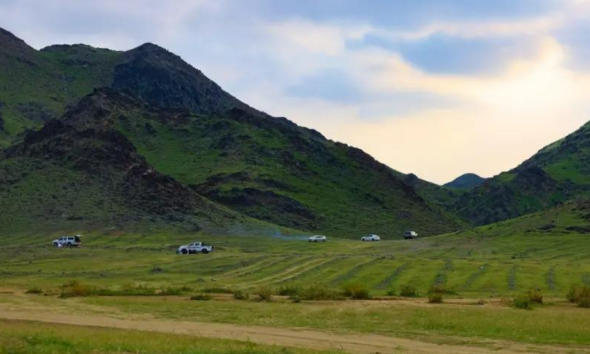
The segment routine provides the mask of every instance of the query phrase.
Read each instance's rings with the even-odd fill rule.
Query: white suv
[[[308,241],[311,242],[326,242],[327,239],[326,236],[320,235],[316,235],[309,237]]]
[[[373,235],[366,235],[361,238],[362,243],[363,242],[372,241],[381,241],[380,236],[372,234]]]
[[[81,235],[77,235],[73,236],[63,236],[58,239],[54,240],[53,241],[52,243],[54,247],[76,247],[81,246]]]

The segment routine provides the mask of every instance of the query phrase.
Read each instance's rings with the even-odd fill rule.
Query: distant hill
[[[455,204],[453,208],[458,214],[476,224],[486,224],[517,217],[522,215],[558,205],[571,199],[590,195],[590,122],[565,138],[546,147],[529,159],[514,169],[487,180],[480,186],[463,195]]]
[[[435,203],[428,201],[390,169],[359,149],[328,140],[316,131],[300,127],[286,119],[272,117],[241,102],[177,56],[153,44],[146,44],[127,52],[118,52],[81,45],[58,45],[36,51],[8,32],[1,32],[0,41],[10,44],[0,48],[0,62],[10,69],[0,72],[0,98],[5,129],[0,135],[0,142],[9,147],[0,159],[0,165],[6,168],[0,188],[6,208],[0,226],[15,219],[31,227],[54,220],[59,225],[64,218],[90,224],[102,224],[107,214],[119,224],[148,223],[181,227],[234,224],[233,220],[248,224],[252,218],[284,227],[345,237],[356,237],[365,233],[378,233],[386,237],[400,237],[404,229],[416,229],[422,235],[432,235],[455,230],[461,223]],[[114,150],[122,160],[106,158]],[[34,186],[41,186],[46,193],[36,194]],[[30,212],[25,208],[28,202],[36,206]],[[137,167],[141,173],[128,175]],[[114,207],[105,210],[105,203]]]
[[[444,185],[444,186],[449,188],[464,189],[470,189],[479,186],[485,182],[485,179],[475,174],[471,173],[467,173]]]

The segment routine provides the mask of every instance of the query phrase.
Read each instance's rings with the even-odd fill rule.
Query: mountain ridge
[[[194,193],[233,213],[283,227],[312,232],[323,232],[342,237],[352,237],[371,232],[394,238],[401,237],[404,229],[419,229],[424,236],[457,230],[461,223],[440,206],[427,200],[389,168],[359,149],[327,139],[317,131],[299,126],[285,118],[272,117],[241,102],[173,53],[153,44],[146,44],[126,52],[119,52],[82,45],[56,45],[32,52],[41,65],[37,70],[29,70],[13,60],[8,62],[13,69],[9,75],[20,84],[0,87],[0,100],[7,98],[8,116],[8,146],[22,144],[40,127],[62,119],[83,128],[87,124],[94,127],[82,131],[90,135],[93,128],[98,135],[85,137],[87,145],[103,144],[97,129],[107,129],[123,135],[151,168],[190,189],[189,194]],[[111,101],[112,107],[88,106],[83,102],[98,98]]]

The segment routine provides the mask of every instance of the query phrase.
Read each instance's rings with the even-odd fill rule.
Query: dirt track
[[[441,354],[493,354],[536,353],[558,354],[563,353],[590,353],[590,348],[579,348],[552,346],[538,346],[498,341],[490,341],[480,342],[480,346],[449,344],[438,344],[416,340],[390,337],[377,335],[341,334],[307,330],[235,325],[149,319],[142,320],[121,319],[98,315],[75,315],[46,312],[36,312],[18,310],[11,306],[0,304],[0,319],[9,320],[21,320],[70,325],[113,328],[190,335],[202,337],[249,341],[261,344],[317,349],[341,349],[348,352],[365,354],[384,353]],[[440,337],[441,341],[446,338]]]

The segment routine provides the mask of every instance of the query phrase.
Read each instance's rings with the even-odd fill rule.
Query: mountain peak
[[[444,185],[446,187],[462,189],[470,189],[478,186],[484,183],[485,179],[476,174],[472,173],[466,173],[457,178],[451,182]]]
[[[36,51],[31,47],[24,41],[16,36],[12,33],[4,29],[0,28],[0,53],[5,53],[11,56],[20,57],[24,57],[32,52]]]

